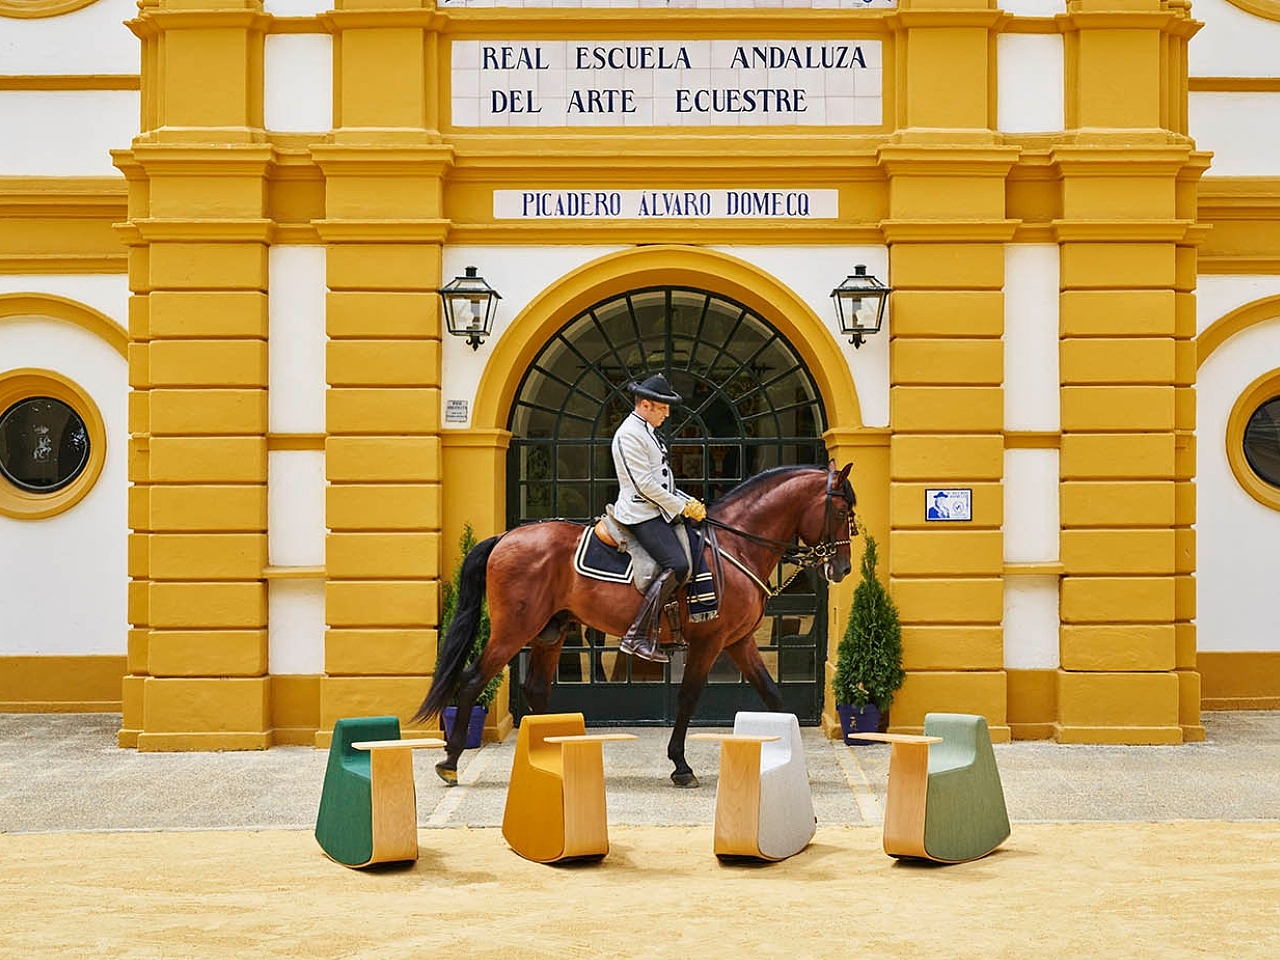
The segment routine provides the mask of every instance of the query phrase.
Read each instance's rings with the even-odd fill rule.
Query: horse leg
[[[481,668],[483,660],[467,669],[463,674],[456,697],[457,703],[454,724],[446,740],[445,757],[434,766],[438,775],[449,786],[457,785],[457,767],[458,761],[465,748],[471,710],[476,700],[491,677],[486,677]]]
[[[687,731],[712,665],[719,651],[718,647],[711,644],[691,646],[687,657],[684,674],[677,700],[677,717],[668,746],[668,756],[675,766],[670,778],[676,786],[688,788],[698,787],[699,783],[685,756],[685,743]]]
[[[754,640],[754,635],[750,635],[726,648],[727,653],[761,698],[767,710],[776,712],[784,710],[784,703],[778,687],[763,661],[759,649]]]
[[[551,688],[557,669],[569,622],[568,617],[557,613],[532,643],[527,673],[522,684],[526,704],[532,714],[546,714]]]

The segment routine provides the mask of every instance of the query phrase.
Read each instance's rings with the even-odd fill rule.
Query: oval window
[[[1243,439],[1243,448],[1247,464],[1258,477],[1275,487],[1280,487],[1280,397],[1274,397],[1256,408],[1246,423]]]
[[[8,481],[23,490],[35,493],[52,493],[70,484],[81,474],[89,460],[90,449],[89,436],[85,422],[70,405],[51,396],[28,397],[11,405],[0,417],[0,471]]]

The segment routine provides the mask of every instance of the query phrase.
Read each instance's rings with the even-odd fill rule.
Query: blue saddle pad
[[[574,556],[574,570],[583,576],[608,582],[631,583],[633,574],[633,560],[631,555],[606,544],[596,535],[594,526],[587,526],[584,531]],[[694,572],[685,588],[689,621],[696,622],[711,620],[718,616],[718,595],[713,576],[703,551],[694,550]],[[697,533],[691,525],[686,523],[691,544],[697,544],[699,540]]]
[[[591,578],[611,582],[630,583],[632,579],[633,563],[631,555],[606,544],[596,536],[593,526],[587,526],[584,531],[574,557],[574,568],[579,574]]]

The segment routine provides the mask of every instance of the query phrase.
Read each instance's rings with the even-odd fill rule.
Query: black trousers
[[[684,551],[671,525],[660,517],[656,517],[631,526],[639,542],[654,558],[661,568],[670,569],[678,583],[685,582],[689,573],[689,568]]]

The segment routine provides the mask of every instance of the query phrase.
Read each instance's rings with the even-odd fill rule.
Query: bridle
[[[827,474],[822,532],[817,543],[811,546],[798,545],[789,541],[781,541],[749,532],[707,516],[701,523],[724,530],[749,541],[781,552],[781,562],[794,565],[796,570],[777,588],[769,587],[727,552],[724,556],[749,575],[768,596],[776,596],[784,590],[804,571],[827,564],[837,555],[840,548],[851,544],[858,532],[852,504],[842,491],[837,492],[833,483],[835,472],[829,466]],[[839,533],[834,499],[837,495],[848,503],[847,539],[837,539]]]

